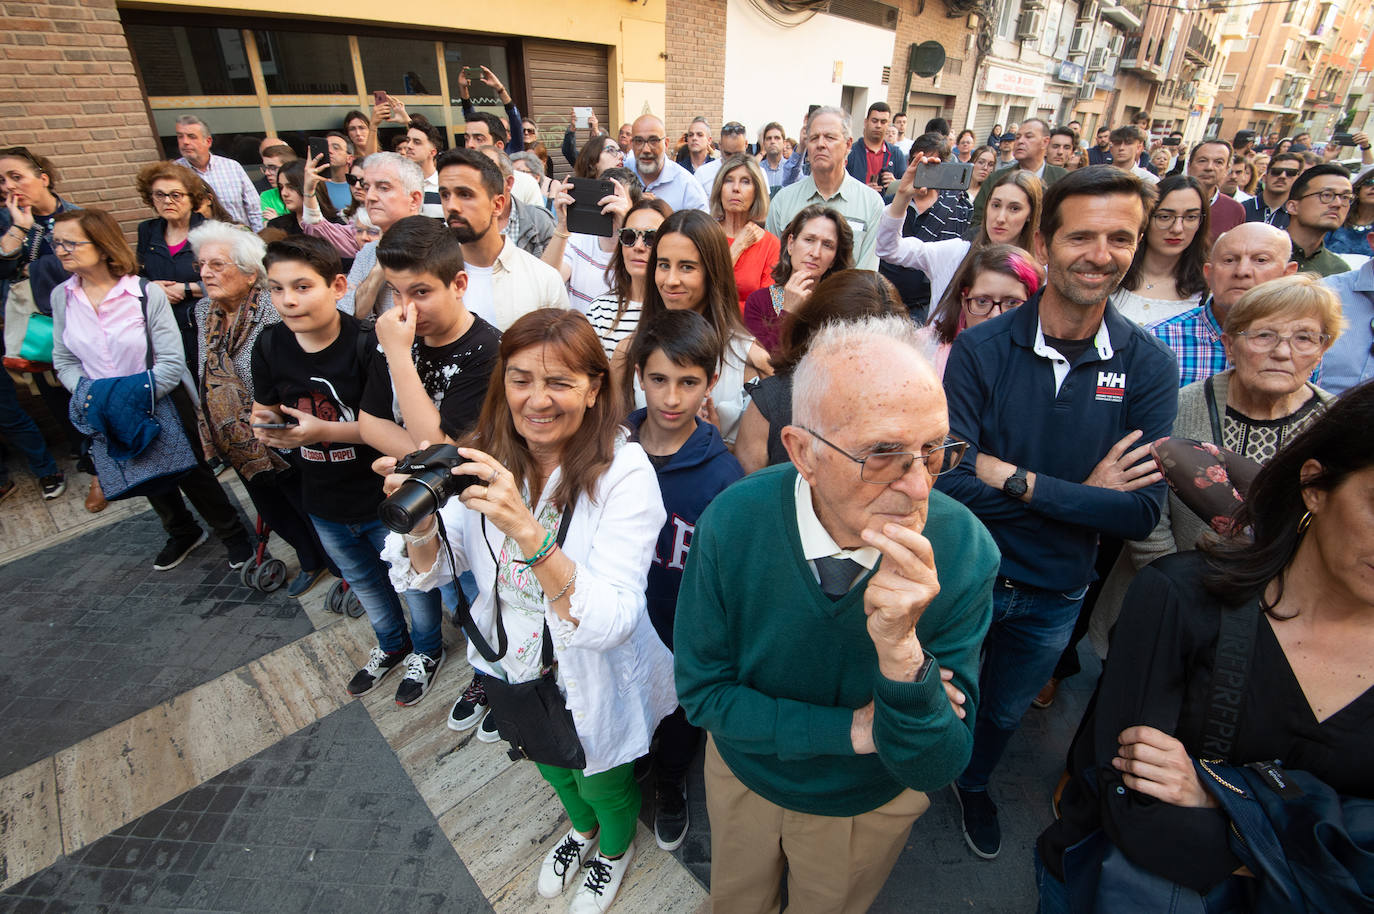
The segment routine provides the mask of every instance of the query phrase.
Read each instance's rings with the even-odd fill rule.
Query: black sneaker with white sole
[[[398,706],[407,707],[417,704],[426,694],[445,658],[445,653],[442,648],[437,659],[421,652],[413,652],[404,659],[406,674],[399,684],[394,700]]]
[[[1000,852],[1001,833],[997,810],[987,791],[966,791],[954,784],[954,789],[962,814],[962,829],[967,845],[980,858],[988,860],[995,859]]]
[[[659,847],[668,851],[675,850],[682,845],[689,827],[689,817],[686,799],[686,782],[677,783],[660,783],[657,788],[654,827],[656,841]]]
[[[477,735],[478,740],[485,743],[495,743],[501,741],[502,737],[497,727],[495,718],[488,714],[482,719],[482,723]]]
[[[488,710],[488,704],[484,689],[482,673],[474,671],[473,679],[453,706],[447,721],[448,728],[461,733],[481,723]]]
[[[208,534],[202,529],[196,533],[183,536],[177,536],[169,538],[164,546],[154,559],[153,568],[157,571],[164,571],[172,569],[181,563],[188,554],[208,539]]]
[[[65,475],[61,471],[41,478],[40,483],[43,499],[48,500],[55,499],[64,493],[66,489]]]
[[[364,667],[357,672],[347,685],[347,690],[350,695],[357,697],[367,694],[389,673],[394,669],[401,668],[410,654],[409,649],[388,654],[379,647],[372,647],[368,660]]]

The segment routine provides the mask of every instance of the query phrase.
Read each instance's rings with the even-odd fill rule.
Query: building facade
[[[425,114],[453,143],[465,129],[456,85],[458,70],[486,65],[500,77],[523,113],[536,119],[556,162],[566,169],[556,151],[573,106],[590,106],[609,130],[643,110],[663,111],[666,103],[665,1],[651,0],[635,4],[598,0],[569,5],[553,0],[529,0],[455,8],[435,0],[421,0],[387,11],[384,24],[377,21],[377,6],[354,0],[296,0],[287,16],[273,0],[172,0],[150,8],[102,0],[0,6],[0,78],[11,101],[4,104],[7,144],[25,145],[53,158],[61,179],[57,191],[78,205],[110,208],[128,228],[149,214],[134,193],[134,176],[140,164],[175,155],[174,120],[185,112],[203,117],[216,135],[215,152],[256,163],[256,139],[272,133],[304,147],[305,137],[340,128],[346,111],[368,109],[377,90],[405,100],[409,112]],[[472,96],[478,107],[501,114],[500,101],[476,84]]]

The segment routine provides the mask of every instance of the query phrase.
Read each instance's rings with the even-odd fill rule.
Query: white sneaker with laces
[[[569,908],[569,914],[604,914],[613,903],[625,873],[634,855],[634,847],[632,842],[620,859],[611,860],[599,852],[585,863],[586,876],[574,895]]]
[[[546,898],[557,898],[575,878],[576,874],[582,865],[592,854],[597,841],[595,836],[585,839],[579,836],[575,829],[570,829],[563,839],[545,858],[541,866],[537,887],[540,896]]]

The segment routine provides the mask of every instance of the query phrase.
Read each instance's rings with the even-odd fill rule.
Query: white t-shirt
[[[614,253],[601,250],[600,237],[581,233],[573,233],[566,242],[563,260],[570,270],[567,286],[570,304],[576,309],[586,314],[592,302],[610,290],[605,273]]]
[[[464,268],[468,276],[468,284],[463,300],[468,310],[492,324],[496,325],[496,317],[492,284],[493,266],[479,267],[467,262]]]

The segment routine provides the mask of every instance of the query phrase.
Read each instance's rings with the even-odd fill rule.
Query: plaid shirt
[[[1212,312],[1212,299],[1209,295],[1195,308],[1148,326],[1147,330],[1161,340],[1173,350],[1179,363],[1180,387],[1206,378],[1225,370],[1228,366],[1225,350],[1221,340],[1222,330]]]
[[[188,167],[209,184],[219,202],[234,221],[249,226],[255,233],[264,227],[259,194],[241,165],[233,160],[212,154],[206,170],[197,169],[184,156],[175,160],[175,164]]]

